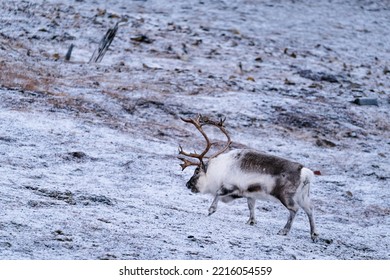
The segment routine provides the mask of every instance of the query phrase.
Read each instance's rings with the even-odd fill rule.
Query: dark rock
[[[76,151],[72,152],[66,153],[62,155],[62,158],[68,161],[83,162],[89,160],[95,160],[97,159],[89,156],[85,153],[81,151]]]
[[[114,205],[114,204],[111,199],[103,195],[90,195],[88,196],[80,196],[79,199],[80,200],[82,201],[84,205],[99,204],[104,204],[110,206]]]
[[[8,248],[12,247],[12,244],[8,242],[0,242],[0,248]]]
[[[87,156],[84,152],[76,151],[78,152],[73,152],[69,153],[69,155],[75,158],[82,159],[80,158],[85,158]]]
[[[352,103],[362,106],[365,105],[372,105],[379,106],[378,101],[376,98],[356,98]]]
[[[10,137],[6,136],[0,136],[0,141],[8,142],[11,143],[16,142],[16,140]]]
[[[337,145],[331,141],[324,139],[318,139],[316,142],[317,146],[324,147],[334,147]]]
[[[139,34],[133,37],[131,37],[131,40],[139,43],[144,43],[149,44],[153,43],[154,40],[151,39],[145,35],[141,34]]]
[[[318,72],[316,73],[311,70],[301,70],[297,72],[301,77],[312,80],[317,82],[324,81],[332,83],[338,83],[339,81],[339,80],[336,75],[331,74],[322,72]]]

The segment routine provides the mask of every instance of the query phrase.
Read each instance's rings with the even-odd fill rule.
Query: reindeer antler
[[[199,163],[193,162],[188,160],[184,158],[179,157],[177,158],[183,161],[182,165],[181,163],[180,165],[182,169],[182,172],[186,167],[191,166],[199,166]]]
[[[210,118],[205,117],[203,120],[204,124],[207,124],[212,125],[218,127],[221,131],[226,137],[227,138],[227,142],[225,146],[220,150],[208,158],[210,159],[216,157],[221,154],[225,152],[229,147],[231,143],[232,142],[230,137],[224,126],[224,121],[225,123],[226,118],[222,119],[222,117],[218,122],[208,119]]]
[[[179,154],[184,156],[198,159],[200,163],[196,163],[188,160],[182,157],[177,157],[184,162],[181,165],[183,171],[186,167],[194,165],[199,166],[203,163],[203,159],[212,146],[213,145],[205,132],[202,127],[205,125],[210,125],[218,127],[225,135],[227,138],[227,143],[223,149],[212,155],[209,159],[213,158],[219,155],[227,150],[231,143],[230,137],[224,127],[224,123],[225,119],[221,119],[217,122],[212,120],[207,117],[203,117],[202,115],[198,115],[195,119],[190,119],[180,118],[185,122],[193,124],[202,135],[206,141],[206,146],[203,152],[199,154],[195,153],[190,153],[184,152],[181,146],[179,146]]]

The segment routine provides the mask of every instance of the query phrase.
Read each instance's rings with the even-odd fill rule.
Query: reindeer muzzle
[[[199,193],[199,191],[196,187],[191,180],[186,183],[186,187],[191,190],[192,193]]]

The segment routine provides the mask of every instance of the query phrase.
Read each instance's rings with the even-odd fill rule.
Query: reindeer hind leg
[[[255,225],[256,223],[255,213],[255,209],[256,199],[254,198],[247,198],[247,202],[250,213],[250,216],[248,222],[247,220],[247,224],[251,225]]]
[[[309,220],[310,228],[311,238],[315,243],[317,240],[319,235],[317,232],[314,218],[313,211],[313,207],[311,201],[309,197],[304,197],[304,198],[298,201],[299,205],[305,212]]]
[[[310,179],[309,181],[308,179],[303,181],[301,190],[300,195],[297,196],[297,202],[299,205],[305,212],[309,220],[310,228],[311,239],[315,242],[317,241],[319,235],[316,230],[316,227],[313,212],[313,206],[310,197]]]

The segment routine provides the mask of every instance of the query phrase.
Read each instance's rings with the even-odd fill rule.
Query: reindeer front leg
[[[227,193],[229,193],[229,189],[228,191],[223,185],[217,192],[211,205],[208,210],[209,214],[208,214],[209,216],[216,212],[218,204],[219,200],[220,202],[221,195],[222,197],[226,196]]]
[[[218,203],[220,199],[220,196],[217,194],[214,198],[214,199],[211,205],[208,210],[209,216],[216,212]]]
[[[228,202],[236,198],[241,197],[239,189],[235,186],[233,186],[230,188],[228,188],[224,186],[222,186],[217,192],[211,205],[208,210],[209,214],[209,216],[216,212],[218,203],[222,197],[222,202]],[[254,215],[251,214],[251,216],[254,220]]]
[[[284,206],[289,210],[289,216],[287,221],[283,229],[281,229],[278,233],[278,235],[286,235],[289,233],[297,212],[299,209],[298,203],[294,200],[294,194],[288,193],[284,194],[284,195],[279,197],[279,199]]]

